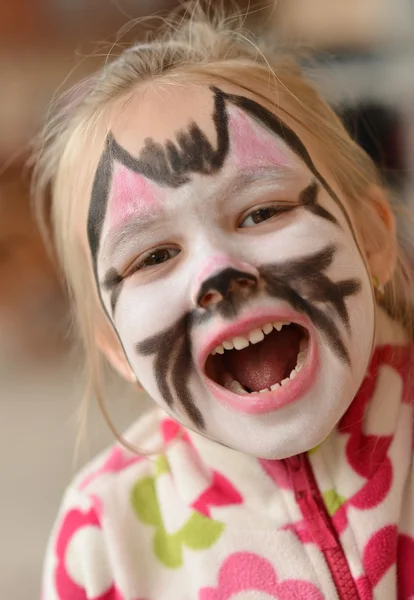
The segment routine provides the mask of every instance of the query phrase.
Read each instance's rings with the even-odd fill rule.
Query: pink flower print
[[[85,489],[90,483],[100,476],[107,473],[114,473],[119,472],[134,464],[143,460],[143,458],[137,455],[134,455],[130,452],[116,445],[102,466],[85,477],[80,483],[79,488],[81,490]]]
[[[174,440],[179,436],[187,443],[189,444],[191,443],[189,437],[187,433],[179,423],[170,418],[162,419],[161,426],[161,433],[165,444],[167,445]]]
[[[237,504],[241,504],[243,501],[242,497],[238,491],[233,486],[228,479],[218,472],[213,472],[213,480],[209,488],[208,488],[200,495],[196,501],[192,503],[192,508],[207,517],[211,517],[210,508],[212,506],[227,506]]]
[[[373,476],[381,464],[385,457],[392,438],[388,436],[365,435],[363,431],[364,416],[366,411],[367,406],[373,395],[380,366],[383,364],[382,355],[381,351],[377,349],[372,360],[366,377],[359,391],[350,407],[340,422],[338,430],[342,435],[346,433],[350,435],[346,448],[347,459],[352,468],[362,477],[369,479]]]
[[[361,509],[368,509],[378,505],[386,496],[392,484],[393,472],[392,465],[390,459],[386,456],[381,466],[367,482],[352,498],[350,503],[355,507]]]
[[[57,594],[59,600],[124,600],[122,595],[118,592],[112,582],[103,586],[105,589],[100,595],[92,597],[87,594],[84,588],[74,581],[69,572],[67,561],[68,557],[68,548],[75,535],[79,533],[83,528],[95,528],[97,532],[101,532],[100,526],[95,508],[91,507],[86,513],[79,509],[71,509],[65,516],[58,535],[56,545],[55,551],[57,559],[57,565],[55,573],[55,582]]]
[[[386,346],[379,347],[375,352],[366,377],[356,397],[340,422],[338,429],[341,433],[349,433],[350,437],[347,445],[347,458],[353,469],[361,476],[370,479],[382,464],[392,440],[391,436],[364,435],[363,430],[364,417],[367,406],[373,395],[380,367],[384,365],[390,366],[398,372],[404,383],[403,401],[409,397],[412,403],[413,393],[411,370],[412,350],[411,346],[401,347]]]
[[[358,492],[349,500],[349,504],[361,509],[368,509],[380,504],[387,495],[392,485],[393,473],[392,465],[387,453],[392,440],[391,436],[366,435],[363,431],[363,425],[365,412],[374,392],[380,366],[387,365],[396,370],[404,382],[403,401],[412,401],[413,380],[410,372],[412,357],[412,346],[396,347],[387,345],[378,348],[375,352],[366,377],[358,393],[350,407],[342,419],[338,427],[339,432],[350,436],[346,446],[346,456],[349,464],[356,473],[367,480]],[[338,530],[342,530],[344,523],[343,515],[339,515],[342,522]],[[341,512],[346,514],[346,504]],[[337,514],[333,518],[335,525]]]
[[[341,534],[346,528],[348,524],[347,511],[348,506],[348,502],[346,501],[335,513],[332,517],[332,522],[338,534]]]
[[[402,534],[398,538],[397,557],[397,564],[398,600],[408,600],[414,597],[414,539],[408,535]]]
[[[246,552],[233,553],[225,560],[220,569],[218,584],[216,588],[208,587],[200,590],[198,600],[231,600],[234,596],[243,592],[255,591],[267,595],[270,600],[323,600],[322,594],[312,583],[302,580],[291,579],[283,581],[278,581],[277,575],[273,566],[268,560],[255,554]]]
[[[278,488],[288,489],[292,489],[292,485],[285,465],[283,461],[279,460],[259,459],[259,462],[266,473],[272,480]]]
[[[388,525],[379,530],[371,536],[364,549],[363,554],[363,563],[365,572],[372,586],[375,587],[392,565],[396,563],[397,541],[397,527],[393,525]]]

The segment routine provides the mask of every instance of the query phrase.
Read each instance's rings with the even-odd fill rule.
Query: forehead
[[[237,106],[230,103],[223,104],[208,86],[190,84],[189,88],[170,88],[138,94],[131,98],[116,120],[111,130],[113,146],[108,208],[111,224],[115,226],[135,210],[153,212],[160,206],[160,202],[176,197],[183,182],[187,182],[190,187],[200,187],[206,189],[206,179],[200,182],[199,173],[216,176],[209,177],[208,188],[213,190],[218,179],[228,177],[235,172],[251,171],[256,167],[273,165],[282,168],[292,167],[295,158],[292,152],[281,139]],[[162,175],[163,171],[175,171],[176,177]]]
[[[115,118],[111,124],[111,131],[119,143],[131,154],[136,155],[144,144],[146,139],[150,138],[160,143],[176,137],[178,131],[186,129],[190,121],[196,121],[206,134],[214,136],[214,125],[212,121],[212,116],[214,108],[214,99],[213,94],[207,85],[196,84],[174,85],[170,86],[160,83],[153,83],[142,89],[138,89],[130,95],[127,101],[114,106],[113,114]]]

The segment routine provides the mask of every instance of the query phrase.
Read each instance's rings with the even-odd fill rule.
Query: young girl
[[[54,239],[72,295],[98,397],[101,354],[128,380],[140,383],[158,406],[129,430],[125,445],[117,444],[84,470],[68,490],[47,553],[43,590],[43,600],[372,600],[407,600],[414,597],[414,513],[412,343],[414,329],[413,280],[396,241],[394,219],[371,160],[349,137],[335,115],[290,59],[261,51],[236,31],[195,16],[148,43],[135,45],[76,90],[76,99],[50,124],[38,168],[38,194],[51,183]]]

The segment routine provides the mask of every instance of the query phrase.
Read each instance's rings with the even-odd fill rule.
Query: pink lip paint
[[[264,313],[246,318],[216,333],[208,340],[200,354],[198,363],[203,373],[206,386],[218,402],[230,409],[239,412],[256,415],[273,412],[298,400],[312,387],[316,379],[319,368],[319,357],[315,340],[311,333],[311,324],[305,317],[296,314],[292,311],[287,310],[276,313]],[[272,323],[277,321],[296,323],[306,328],[309,334],[309,342],[306,359],[304,364],[294,379],[274,390],[262,393],[238,394],[232,392],[207,377],[203,370],[208,356],[214,347],[226,339],[230,339],[238,335],[244,336],[253,329],[268,322]]]

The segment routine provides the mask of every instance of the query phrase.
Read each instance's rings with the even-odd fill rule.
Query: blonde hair
[[[160,81],[170,84],[197,76],[235,84],[267,102],[299,125],[324,153],[325,167],[332,175],[351,206],[359,234],[374,247],[382,248],[390,233],[378,213],[374,200],[366,191],[379,183],[379,176],[370,158],[350,137],[334,112],[302,74],[298,64],[288,55],[267,48],[265,44],[255,42],[241,30],[242,20],[224,18],[222,13],[208,18],[197,2],[184,18],[177,17],[165,23],[158,33],[144,43],[133,45],[94,75],[79,84],[63,102],[63,107],[47,124],[40,141],[34,183],[36,210],[44,229],[49,219],[47,197],[50,188],[53,242],[74,303],[74,312],[83,343],[91,384],[103,408],[101,385],[101,357],[97,342],[97,333],[116,344],[117,340],[100,304],[94,282],[91,263],[86,244],[81,242],[75,216],[84,218],[85,232],[91,185],[104,142],[97,134],[98,127],[115,101],[128,96],[140,83]],[[382,303],[393,317],[403,323],[410,336],[414,339],[414,277],[399,246],[396,268],[386,287]]]

